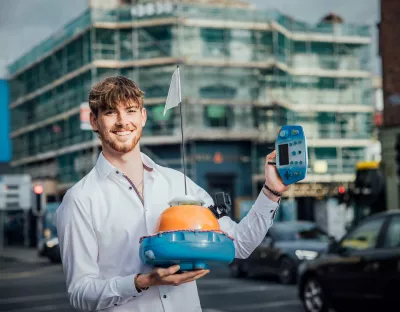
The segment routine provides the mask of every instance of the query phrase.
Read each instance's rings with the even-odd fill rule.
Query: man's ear
[[[92,113],[94,112],[90,112],[90,123],[92,127],[93,131],[98,132],[98,130],[97,117]]]
[[[142,127],[144,127],[146,123],[147,119],[147,113],[145,108],[142,108],[141,111],[141,116],[142,114],[141,119]]]

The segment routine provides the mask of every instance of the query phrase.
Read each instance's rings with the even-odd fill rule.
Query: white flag
[[[164,110],[164,114],[165,116],[167,110],[177,106],[181,103],[181,92],[180,77],[179,66],[173,73],[167,98]]]

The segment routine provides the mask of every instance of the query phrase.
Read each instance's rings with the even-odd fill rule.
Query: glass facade
[[[165,138],[180,134],[179,110],[171,110],[163,117],[163,109],[172,73],[177,63],[181,64],[185,119],[194,141],[205,133],[216,136],[215,140],[223,141],[224,137],[216,132],[229,133],[230,139],[253,141],[260,158],[267,144],[272,143],[280,126],[284,124],[302,124],[310,141],[310,164],[319,160],[327,161],[329,173],[351,173],[357,160],[363,160],[365,147],[359,140],[373,140],[373,112],[374,100],[369,69],[370,30],[368,26],[337,24],[325,24],[311,25],[294,20],[277,12],[230,8],[201,7],[193,5],[167,6],[144,10],[142,5],[108,10],[88,10],[60,31],[33,49],[10,66],[11,126],[14,171],[29,171],[51,165],[52,173],[62,183],[74,183],[91,167],[93,132],[80,130],[79,109],[82,102],[86,102],[92,85],[107,76],[120,74],[135,80],[145,92],[145,103],[149,117],[144,132],[144,138],[151,137],[155,143],[165,144]],[[255,174],[263,171],[257,164]],[[250,134],[243,139],[243,133]]]

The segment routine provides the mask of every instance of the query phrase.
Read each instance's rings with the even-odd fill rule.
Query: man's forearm
[[[221,229],[226,232],[234,238],[235,250],[235,258],[247,258],[261,242],[264,238],[273,221],[276,211],[280,205],[277,202],[273,201],[264,193],[260,193],[255,203],[248,213],[238,224],[229,218],[225,217],[219,220]]]
[[[281,197],[282,196],[279,196],[272,194],[269,190],[264,187],[263,188],[262,190],[265,195],[272,201],[278,203],[280,201]]]

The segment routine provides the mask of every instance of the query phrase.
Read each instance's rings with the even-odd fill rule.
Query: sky
[[[67,23],[81,13],[87,6],[88,0],[0,0],[0,78],[7,78],[6,66],[28,51],[34,46],[61,28]],[[372,72],[380,74],[380,64],[377,54],[378,38],[376,25],[380,19],[379,6],[379,0],[246,0],[261,9],[276,9],[297,19],[311,23],[316,23],[326,14],[333,12],[341,16],[347,23],[366,24],[374,26],[373,40],[374,44],[370,53],[374,58]]]

